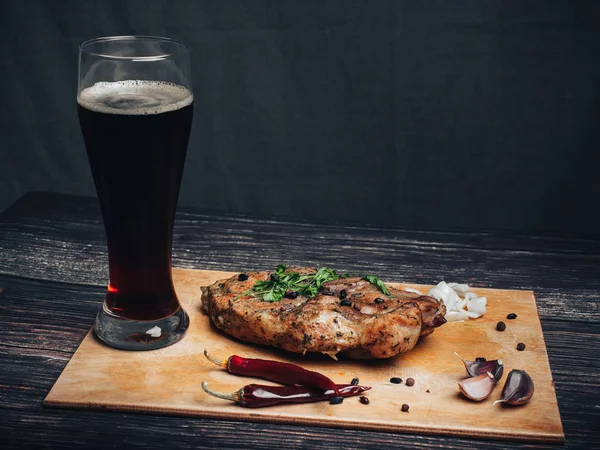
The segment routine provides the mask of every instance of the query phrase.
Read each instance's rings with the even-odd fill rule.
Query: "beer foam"
[[[137,80],[127,80],[114,82],[97,82],[93,86],[83,89],[78,95],[77,100],[80,106],[93,111],[111,114],[132,115],[146,115],[163,113],[180,109],[192,103],[193,99],[192,93],[184,87],[173,83],[159,81]]]

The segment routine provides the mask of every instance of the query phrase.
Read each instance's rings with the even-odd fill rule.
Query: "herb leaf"
[[[280,264],[272,274],[277,276],[272,276],[266,280],[257,281],[251,289],[238,297],[251,294],[256,297],[260,297],[263,301],[270,302],[277,302],[281,300],[290,292],[297,292],[299,296],[304,296],[313,297],[317,295],[324,283],[342,278],[346,278],[350,276],[349,274],[339,275],[335,270],[325,267],[319,268],[315,273],[303,274],[288,269],[286,265]],[[385,285],[378,277],[372,276],[365,276],[363,279],[374,285],[385,295],[391,297],[391,294]]]
[[[377,287],[384,294],[389,297],[391,297],[391,294],[381,279],[375,276],[365,276],[364,275],[363,280],[365,280]]]
[[[277,277],[272,277],[266,280],[256,282],[251,291],[254,296],[261,297],[263,301],[272,302],[279,301],[284,298],[287,292],[296,292],[301,296],[316,296],[324,283],[335,280],[342,277],[335,272],[335,270],[324,267],[318,269],[316,273],[303,274],[290,270],[288,271],[287,266],[280,264],[273,273]]]

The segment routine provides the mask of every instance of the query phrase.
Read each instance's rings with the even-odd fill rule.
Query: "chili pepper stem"
[[[206,381],[202,381],[201,386],[206,393],[212,396],[226,400],[234,401],[239,403],[241,399],[240,400],[240,396],[239,391],[234,392],[236,393],[226,394],[214,391],[209,388],[208,389],[208,385]]]
[[[228,367],[228,361],[225,361],[219,360],[211,356],[205,348],[204,353],[205,357],[210,361],[217,365],[227,369]]]

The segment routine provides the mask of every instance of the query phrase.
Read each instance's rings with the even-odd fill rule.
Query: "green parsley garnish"
[[[391,295],[389,291],[385,285],[382,281],[382,280],[377,277],[373,276],[366,276],[362,278],[377,287],[383,293],[387,296],[391,297]]]
[[[252,289],[240,295],[238,298],[243,296],[252,294],[253,296],[260,297],[267,302],[275,302],[279,301],[285,297],[287,293],[295,292],[299,296],[304,296],[313,297],[317,295],[324,283],[342,278],[348,278],[349,274],[339,275],[335,270],[325,267],[321,267],[314,273],[302,274],[288,269],[286,265],[280,264],[267,280],[256,282]],[[386,295],[391,296],[390,292],[379,278],[372,276],[367,276],[362,278],[374,285]]]
[[[325,282],[332,281],[341,278],[335,270],[323,267],[318,269],[316,273],[307,274],[303,274],[293,271],[288,271],[287,266],[280,264],[268,280],[260,281],[256,282],[251,291],[253,295],[262,297],[263,301],[274,302],[279,301],[284,298],[287,292],[296,292],[300,296],[315,296]]]

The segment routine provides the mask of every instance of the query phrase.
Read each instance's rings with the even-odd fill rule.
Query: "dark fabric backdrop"
[[[283,216],[316,221],[433,228],[532,230],[600,233],[598,164],[600,160],[600,2],[552,1],[185,1],[0,0],[0,97],[3,101],[0,124],[0,211],[29,190],[50,190],[74,194],[95,195],[77,122],[75,100],[78,43],[101,35],[134,34],[164,35],[185,40],[192,46],[196,105],[195,120],[179,205],[264,216]]]

